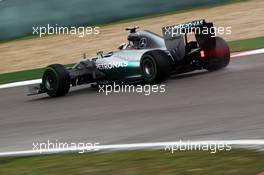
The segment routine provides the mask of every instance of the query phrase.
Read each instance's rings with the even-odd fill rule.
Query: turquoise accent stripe
[[[127,68],[128,67],[130,68],[139,67],[140,62],[139,64],[139,62],[134,62],[130,61],[129,60]]]

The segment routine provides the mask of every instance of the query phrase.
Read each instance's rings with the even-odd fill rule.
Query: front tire
[[[69,91],[70,87],[70,77],[69,73],[66,68],[62,65],[58,64],[54,64],[49,66],[45,69],[42,79],[42,83],[44,87],[44,89],[50,97],[57,97],[66,95]]]
[[[225,40],[219,37],[216,37],[216,42],[214,47],[206,49],[205,54],[206,54],[205,69],[207,69],[209,71],[215,71],[221,69],[225,67],[229,64],[230,60],[230,52],[228,44],[225,41]]]
[[[171,71],[171,66],[170,57],[164,52],[160,50],[154,50],[152,51],[146,52],[142,57],[140,62],[140,66],[142,74],[143,77],[146,82],[151,84],[158,83],[162,82],[169,78]]]

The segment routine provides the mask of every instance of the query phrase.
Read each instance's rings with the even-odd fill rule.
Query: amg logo
[[[127,67],[128,66],[128,62],[127,61],[124,61],[120,62],[115,62],[105,63],[97,64],[96,67],[101,70],[110,69],[123,67]]]

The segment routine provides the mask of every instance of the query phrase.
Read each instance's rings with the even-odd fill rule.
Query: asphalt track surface
[[[32,143],[42,141],[79,142],[98,142],[102,144],[115,144],[172,141],[186,140],[233,139],[264,139],[264,54],[260,55],[233,58],[230,64],[226,69],[214,72],[199,71],[183,75],[175,76],[166,82],[166,92],[148,95],[132,93],[124,93],[105,95],[85,86],[73,89],[66,97],[52,99],[45,95],[27,97],[27,87],[21,87],[5,89],[0,89],[1,96],[0,101],[0,152],[11,151],[29,150],[33,148]]]

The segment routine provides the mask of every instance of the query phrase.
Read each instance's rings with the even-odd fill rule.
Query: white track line
[[[35,84],[41,83],[41,79],[37,79],[33,80],[23,81],[11,83],[0,85],[0,89],[12,88],[13,87],[25,86]]]
[[[35,84],[41,83],[41,79],[37,79],[33,80],[23,81],[11,83],[0,85],[0,89],[12,88],[13,87],[25,86]],[[247,51],[245,51],[237,53],[233,53],[231,54],[231,58],[233,58],[242,56],[246,56],[258,54],[263,54],[264,52],[264,48],[262,49]]]
[[[169,148],[170,147],[180,145],[201,145],[199,146],[206,145],[229,145],[237,147],[248,148],[259,148],[263,149],[264,145],[264,140],[209,140],[205,141],[186,141],[170,142],[166,142],[144,143],[124,144],[104,145],[100,145],[96,146],[92,151],[90,147],[84,147],[76,148],[62,149],[30,150],[19,151],[5,152],[0,152],[0,157],[22,156],[47,155],[46,154],[68,153],[76,153],[80,152],[84,150],[91,150],[88,152],[97,151],[116,151],[127,150],[148,149],[162,149],[164,150]]]
[[[235,57],[246,56],[259,54],[263,54],[264,52],[264,48],[262,49],[260,49],[248,51],[231,54],[233,55],[230,57]]]

